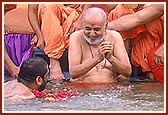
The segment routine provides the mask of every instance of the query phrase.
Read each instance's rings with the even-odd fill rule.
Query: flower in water
[[[52,94],[54,93],[49,93],[41,92],[37,90],[32,90],[32,93],[38,98],[43,98],[48,101],[52,101],[65,100],[65,99],[78,96],[78,93],[76,92],[66,92],[56,93]]]

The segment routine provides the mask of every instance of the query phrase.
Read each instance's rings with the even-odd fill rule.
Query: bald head
[[[88,20],[93,20],[94,21],[99,20],[103,22],[104,24],[106,22],[107,18],[106,14],[102,9],[95,7],[91,7],[93,8],[89,8],[84,12],[83,17],[82,19],[83,23],[87,20],[90,19]]]

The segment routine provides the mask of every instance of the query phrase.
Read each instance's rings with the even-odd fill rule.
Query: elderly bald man
[[[106,28],[107,24],[107,20],[106,13],[101,9],[94,7],[90,8],[88,8],[84,13],[82,18],[83,28],[82,30],[76,31],[75,32],[71,34],[70,38],[69,55],[69,64],[70,74],[72,78],[73,79],[78,81],[89,82],[117,82],[116,77],[117,75],[121,75],[126,77],[130,76],[132,71],[128,56],[126,50],[124,46],[123,40],[120,34],[117,32],[113,30],[107,30]]]

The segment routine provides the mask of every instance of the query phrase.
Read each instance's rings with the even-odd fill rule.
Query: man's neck
[[[32,83],[30,83],[27,81],[21,78],[19,78],[17,79],[19,83],[21,83],[31,90],[33,90],[34,89],[32,85]]]

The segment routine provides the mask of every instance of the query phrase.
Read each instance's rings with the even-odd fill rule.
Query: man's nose
[[[90,31],[90,36],[95,36],[96,34],[97,33],[93,30]]]

